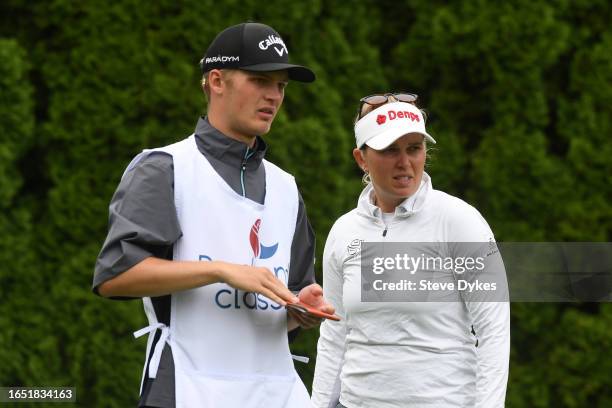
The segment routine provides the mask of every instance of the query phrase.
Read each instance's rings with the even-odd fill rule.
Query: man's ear
[[[225,85],[223,77],[223,73],[217,69],[212,69],[208,75],[207,84],[210,90],[211,94],[221,94]]]

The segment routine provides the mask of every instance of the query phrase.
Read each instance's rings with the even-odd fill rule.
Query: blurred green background
[[[131,333],[146,324],[140,301],[107,301],[90,293],[94,263],[106,233],[108,204],[126,164],[143,148],[169,144],[191,133],[206,104],[199,86],[199,61],[213,37],[224,27],[251,19],[269,24],[283,35],[293,61],[313,67],[319,77],[313,85],[289,84],[283,109],[267,138],[270,159],[295,175],[317,234],[318,260],[333,220],[354,206],[361,187],[359,170],[352,160],[352,123],[359,97],[377,92],[403,90],[419,93],[421,106],[427,110],[429,131],[437,140],[428,169],[435,187],[465,199],[483,213],[500,241],[611,241],[612,231],[612,7],[608,0],[510,1],[230,1],[31,1],[3,0],[0,4],[0,386],[77,386],[78,407],[128,407],[136,404],[146,340],[133,338]],[[610,304],[513,304],[512,309],[512,352],[507,407],[612,407],[612,308]],[[302,332],[292,351],[313,357],[308,365],[297,364],[306,385],[311,386],[318,331]]]

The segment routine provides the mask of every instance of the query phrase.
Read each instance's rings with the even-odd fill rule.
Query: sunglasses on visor
[[[418,98],[418,94],[399,92],[397,93],[374,94],[361,98],[359,107],[357,120],[361,119],[364,116],[371,111],[391,101],[404,102],[414,104]]]

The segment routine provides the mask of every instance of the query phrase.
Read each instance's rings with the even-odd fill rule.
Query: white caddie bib
[[[159,323],[147,297],[143,299],[150,326],[138,334],[162,329],[162,339],[152,351],[149,340],[147,355],[153,354],[147,375],[154,378],[165,341],[171,346],[175,367],[176,407],[181,408],[277,408],[305,408],[311,406],[309,396],[294,368],[288,344],[285,309],[262,295],[241,291],[219,283],[172,294],[170,327]],[[159,150],[173,155],[175,201],[178,218],[183,234],[174,247],[174,260],[207,261],[221,260],[232,263],[266,267],[287,286],[290,264],[290,255],[298,207],[298,193],[293,177],[264,159],[266,178],[266,197],[263,205],[241,196],[231,189],[198,150],[193,136]],[[139,155],[130,166],[140,159]]]

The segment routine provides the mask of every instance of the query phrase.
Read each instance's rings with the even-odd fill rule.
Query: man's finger
[[[311,294],[315,296],[321,296],[323,293],[323,291],[319,284],[313,284],[311,290]]]
[[[321,323],[322,319],[315,317],[307,315],[303,315],[303,323],[301,324],[304,328],[308,329],[316,326]]]
[[[335,312],[335,308],[330,304],[326,304],[318,309],[322,311],[322,312],[333,315]]]
[[[304,314],[301,313],[291,309],[287,309],[288,314],[294,319],[295,319],[300,326],[303,326],[304,324]]]
[[[264,287],[259,293],[270,299],[272,301],[282,306],[285,306],[287,302],[277,295],[271,290],[269,289]]]
[[[275,292],[279,296],[283,298],[285,302],[292,303],[298,301],[297,297],[290,291],[284,285],[279,279],[273,278],[273,280],[269,282],[269,286],[267,288]]]
[[[308,329],[316,326],[320,323],[322,319],[305,314],[294,310],[288,309],[290,316],[294,318],[301,327]]]

